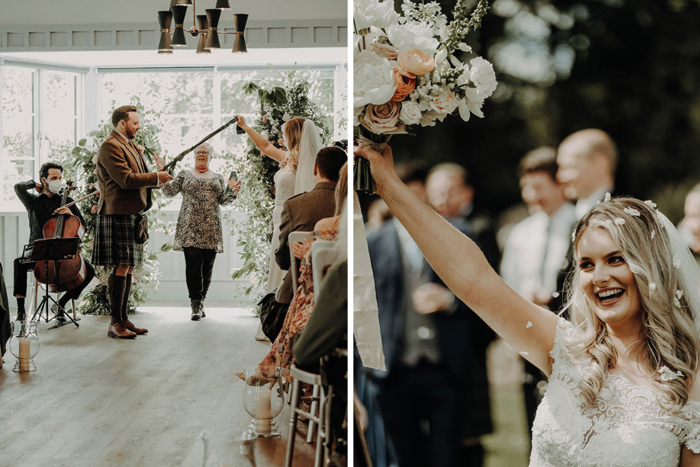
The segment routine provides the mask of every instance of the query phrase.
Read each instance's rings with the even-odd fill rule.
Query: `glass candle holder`
[[[280,436],[280,431],[274,420],[282,410],[284,405],[284,392],[281,385],[282,381],[280,368],[273,366],[257,366],[246,370],[243,402],[246,410],[253,419],[249,428],[249,433],[255,436],[264,437],[271,437]]]
[[[39,350],[40,345],[36,321],[27,322],[19,321],[15,321],[11,323],[11,330],[10,351],[17,360],[12,371],[19,372],[27,372],[36,371],[36,366],[33,360]]]
[[[203,467],[256,467],[255,452],[255,442],[256,438],[245,434],[238,436],[230,436],[218,435],[209,431],[203,431],[200,435],[204,444],[204,458]]]

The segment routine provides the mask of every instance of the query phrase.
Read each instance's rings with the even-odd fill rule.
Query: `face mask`
[[[59,193],[62,187],[62,181],[60,180],[52,180],[47,184],[49,191],[50,191],[55,194]]]

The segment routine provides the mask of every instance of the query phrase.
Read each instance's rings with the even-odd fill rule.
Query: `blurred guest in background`
[[[533,214],[513,227],[506,243],[500,269],[501,277],[518,293],[532,302],[547,308],[556,292],[558,274],[564,263],[569,249],[572,228],[576,220],[573,205],[566,201],[563,187],[556,180],[557,169],[556,150],[551,147],[541,147],[527,153],[519,164],[519,174],[522,199],[533,209]],[[528,422],[530,433],[536,410],[542,397],[546,378],[535,366],[524,360],[525,368],[523,387]]]
[[[684,208],[684,217],[679,226],[679,230],[687,240],[688,245],[700,264],[700,184],[696,184],[686,196]]]
[[[617,150],[615,144],[608,134],[598,129],[586,129],[574,133],[565,138],[559,146],[557,157],[558,168],[557,178],[564,187],[565,196],[569,199],[577,201],[575,211],[578,219],[582,218],[586,213],[605,197],[606,192],[614,193],[614,179],[617,162]]]

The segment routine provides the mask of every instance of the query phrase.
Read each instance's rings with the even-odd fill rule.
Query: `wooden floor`
[[[131,321],[151,332],[132,341],[107,338],[108,317],[82,316],[79,329],[70,324],[53,330],[43,322],[39,328],[41,348],[35,360],[37,372],[20,374],[12,371],[15,360],[11,354],[6,355],[4,369],[0,370],[0,466],[203,466],[203,443],[199,435],[203,430],[221,436],[243,433],[250,419],[242,406],[243,382],[233,374],[258,362],[269,351],[269,343],[254,342],[258,320],[243,309],[207,307],[207,317],[199,322],[189,321],[189,309],[184,307],[147,307]],[[277,420],[283,431],[282,438],[256,441],[257,466],[279,466],[284,464],[286,433],[289,410],[287,406]],[[295,446],[295,466],[313,465],[314,445],[307,445],[298,434]]]

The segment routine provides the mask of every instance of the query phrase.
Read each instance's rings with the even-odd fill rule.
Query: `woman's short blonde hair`
[[[685,289],[679,270],[675,266],[670,242],[663,223],[651,202],[642,202],[633,198],[612,198],[600,203],[579,221],[573,236],[575,251],[584,231],[589,228],[603,229],[610,235],[633,274],[638,289],[643,323],[642,339],[627,351],[637,351],[639,367],[644,370],[658,389],[666,395],[668,406],[682,407],[688,401],[688,392],[695,380],[699,362],[700,340],[694,314],[686,297],[699,291]],[[618,357],[606,325],[596,316],[593,305],[579,284],[580,269],[577,265],[567,287],[570,299],[566,307],[573,325],[581,331],[576,338],[568,342],[567,346],[574,355],[590,359],[594,363],[578,387],[587,404],[593,405],[608,371],[616,365]],[[684,376],[664,381],[660,371],[664,367]]]

